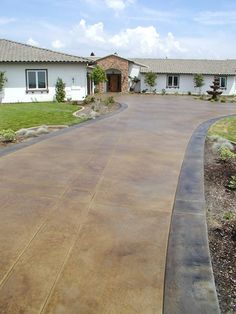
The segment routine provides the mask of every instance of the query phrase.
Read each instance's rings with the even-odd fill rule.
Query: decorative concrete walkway
[[[219,105],[206,102],[195,101],[190,97],[148,96],[122,96],[119,100],[129,105],[128,109],[109,118],[70,131],[1,157],[0,162],[0,302],[0,313],[15,314],[13,313],[101,314],[162,313],[163,303],[163,291],[167,245],[172,209],[179,175],[186,147],[193,131],[200,123],[211,118],[229,114],[236,114],[236,106],[223,104]]]

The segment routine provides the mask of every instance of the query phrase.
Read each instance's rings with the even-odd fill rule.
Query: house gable
[[[110,71],[114,70],[114,72],[118,70],[121,74],[121,89],[120,87],[121,92],[126,92],[128,91],[129,83],[128,85],[129,67],[129,60],[122,58],[116,55],[109,55],[109,56],[99,59],[96,61],[98,65],[102,67],[105,71],[112,70]],[[105,87],[104,84],[102,88],[101,88],[103,92],[105,91]]]

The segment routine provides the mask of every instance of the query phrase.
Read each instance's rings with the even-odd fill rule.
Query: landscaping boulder
[[[42,126],[40,127],[36,130],[36,134],[39,135],[45,134],[49,133],[48,127],[46,126]]]
[[[92,119],[94,119],[99,116],[99,113],[93,110],[91,110],[89,114],[89,118]]]
[[[16,132],[17,137],[18,136],[24,136],[28,130],[29,129],[23,128],[19,130]]]

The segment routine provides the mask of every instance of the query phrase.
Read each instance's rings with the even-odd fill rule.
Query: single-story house
[[[6,81],[3,90],[0,95],[3,103],[23,102],[42,101],[53,101],[55,98],[55,84],[59,76],[66,85],[66,98],[73,100],[82,100],[87,94],[87,68],[89,61],[88,59],[80,57],[44,49],[8,40],[0,39],[0,72],[5,72]]]
[[[156,85],[152,89],[159,93],[165,92],[170,93],[188,94],[189,93],[198,93],[198,89],[194,85],[194,74],[202,74],[204,78],[204,85],[201,89],[202,94],[208,91],[216,75],[220,78],[220,86],[223,92],[223,95],[232,95],[236,94],[236,60],[203,60],[197,59],[193,60],[189,59],[159,59],[137,58],[126,59],[114,54],[102,58],[94,57],[89,58],[106,70],[108,80],[104,84],[102,89],[106,92],[125,92],[129,91],[131,86],[137,92],[141,92],[145,90],[149,90],[149,86],[145,85],[145,73],[150,72],[157,73]],[[134,78],[138,78],[134,84],[132,83]]]
[[[225,95],[232,95],[236,94],[236,60],[203,60],[197,59],[193,60],[189,59],[133,59],[137,62],[144,63],[147,67],[140,69],[140,85],[141,91],[149,87],[144,83],[145,73],[151,71],[157,73],[157,77],[155,89],[160,92],[165,89],[167,93],[175,93],[186,94],[190,92],[193,93],[197,93],[198,89],[194,85],[194,74],[202,74],[204,78],[204,85],[201,89],[201,93],[206,93],[213,81],[215,76],[220,77],[220,87]]]
[[[177,93],[181,94],[198,93],[198,89],[194,85],[194,74],[202,74],[204,77],[204,85],[201,90],[203,94],[209,89],[215,76],[220,77],[220,86],[224,95],[236,95],[236,60],[206,60],[170,59],[124,58],[116,54],[112,54],[104,57],[92,57],[84,58],[50,50],[36,47],[4,39],[0,39],[0,72],[4,72],[7,79],[1,92],[0,90],[0,102],[6,103],[19,102],[46,101],[53,101],[55,98],[55,88],[56,82],[59,77],[63,80],[66,85],[66,99],[75,100],[81,100],[88,94],[92,93],[94,88],[89,75],[95,64],[99,65],[106,71],[107,79],[105,83],[100,85],[101,92],[127,92],[132,89],[136,92],[140,92],[150,89],[145,83],[145,74],[150,71],[157,73],[156,85],[152,89],[159,93]]]

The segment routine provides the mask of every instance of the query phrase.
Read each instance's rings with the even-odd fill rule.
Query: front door
[[[120,92],[121,75],[119,74],[109,74],[108,76],[107,74],[108,80],[108,92]]]

